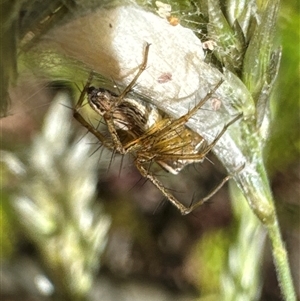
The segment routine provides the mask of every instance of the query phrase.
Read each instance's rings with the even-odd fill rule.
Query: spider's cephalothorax
[[[118,98],[116,94],[106,89],[91,87],[87,90],[88,101],[90,105],[99,115],[104,116],[108,112],[112,112],[112,118],[115,128],[118,130],[126,131],[129,136],[130,134],[132,138],[136,138],[140,136],[151,127],[159,121],[163,116],[155,106],[148,103],[143,103],[135,99],[126,97],[118,106],[114,106]]]
[[[187,113],[178,119],[174,119],[159,111],[155,106],[127,97],[128,92],[129,93],[139,77],[146,67],[150,44],[146,44],[144,59],[135,77],[119,96],[108,90],[100,88],[95,88],[90,86],[92,75],[90,77],[83,90],[74,110],[74,117],[96,137],[105,146],[120,154],[133,154],[135,161],[135,165],[142,175],[151,181],[164,195],[169,201],[179,209],[182,214],[188,214],[206,201],[220,189],[232,176],[225,177],[221,183],[207,196],[189,207],[184,206],[167,190],[154,174],[152,174],[149,167],[154,161],[171,173],[177,174],[185,165],[196,162],[202,162],[206,156],[225,132],[229,126],[238,120],[242,115],[238,115],[225,125],[221,131],[215,138],[212,143],[208,144],[202,136],[194,132],[186,126],[187,121],[202,107],[205,102],[213,96],[215,92],[222,83],[222,80],[214,86],[214,88],[192,109]],[[88,101],[91,107],[100,115],[104,118],[110,137],[108,138],[86,121],[79,112],[86,93],[88,96]]]

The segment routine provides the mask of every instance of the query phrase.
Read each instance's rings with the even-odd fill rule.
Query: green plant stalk
[[[287,254],[281,235],[273,199],[269,184],[268,179],[262,158],[262,153],[258,150],[253,158],[252,163],[256,166],[252,166],[253,168],[244,170],[235,178],[238,185],[242,190],[245,197],[252,210],[266,228],[267,232],[272,244],[272,248],[273,258],[276,269],[278,280],[284,300],[288,301],[292,301],[296,300],[295,291],[293,285]],[[259,150],[259,144],[255,149]]]
[[[287,254],[281,235],[279,227],[277,217],[273,223],[266,225],[268,232],[270,238],[272,243],[272,249],[274,261],[278,277],[279,284],[281,288],[282,293],[284,297],[287,301],[291,301],[296,300],[295,290],[294,289],[291,274],[289,267]]]

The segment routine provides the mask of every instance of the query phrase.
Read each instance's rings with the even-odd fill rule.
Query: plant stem
[[[257,160],[259,157],[262,158],[262,156],[257,156],[254,164],[256,165],[251,168],[245,168],[237,177],[237,183],[243,191],[244,195],[253,211],[266,228],[272,244],[272,248],[273,258],[277,273],[279,283],[284,300],[288,301],[292,301],[296,300],[295,291],[293,285],[287,254],[280,232],[279,225],[273,199],[264,166],[262,160]]]
[[[274,219],[274,223],[266,225],[268,230],[268,233],[272,243],[272,248],[274,263],[276,268],[278,279],[282,294],[287,301],[292,301],[296,300],[295,292],[289,267],[287,254],[281,235],[277,219]]]

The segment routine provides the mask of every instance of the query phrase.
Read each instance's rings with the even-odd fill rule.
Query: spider
[[[198,162],[202,162],[225,132],[229,126],[242,117],[242,113],[238,115],[225,125],[221,131],[210,144],[200,135],[194,132],[185,125],[190,117],[198,111],[208,99],[210,99],[224,80],[219,81],[209,93],[193,108],[189,112],[177,119],[174,119],[159,111],[155,106],[148,104],[144,104],[133,99],[127,97],[127,95],[132,89],[141,74],[146,69],[150,44],[147,44],[145,50],[143,61],[139,68],[138,72],[128,86],[118,95],[108,90],[89,86],[92,80],[93,74],[91,73],[83,89],[76,105],[73,110],[74,117],[106,147],[122,155],[130,153],[135,157],[134,162],[141,175],[151,181],[172,204],[179,209],[182,215],[188,214],[212,197],[232,176],[228,175],[205,197],[188,207],[185,206],[170,193],[159,180],[150,170],[150,165],[154,162],[158,163],[162,168],[173,174],[178,174],[187,164]],[[106,124],[110,137],[107,137],[86,121],[79,112],[86,94],[88,97],[88,103],[98,114],[102,116]]]

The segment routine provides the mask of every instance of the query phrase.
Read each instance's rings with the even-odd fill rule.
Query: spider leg
[[[193,205],[186,209],[186,211],[182,214],[188,214],[207,201],[221,189],[224,185],[227,182],[234,177],[232,176],[234,175],[229,175],[224,178],[223,179],[208,195],[197,202]],[[240,172],[240,171],[244,169],[245,165],[246,164],[242,164],[235,172],[235,174]]]
[[[127,148],[123,146],[118,134],[116,128],[114,124],[113,115],[114,109],[120,105],[124,98],[130,91],[134,85],[137,81],[139,77],[146,68],[148,59],[149,49],[151,44],[147,43],[145,49],[145,51],[143,61],[141,65],[140,66],[139,70],[133,79],[130,83],[118,97],[114,104],[114,106],[107,112],[103,115],[105,121],[108,128],[108,130],[111,135],[113,141],[114,147],[119,154],[125,154],[128,152]]]
[[[226,176],[208,195],[197,202],[193,205],[189,207],[184,206],[184,205],[173,196],[163,185],[152,173],[146,170],[140,162],[136,162],[136,166],[139,171],[142,175],[143,176],[151,181],[161,192],[181,213],[182,215],[186,215],[190,213],[203,204],[207,201],[221,189],[227,181],[228,181],[234,176],[230,175]]]
[[[230,121],[226,124],[224,126],[220,133],[219,133],[211,143],[207,145],[205,149],[201,150],[201,154],[187,154],[181,156],[183,157],[179,158],[179,157],[176,159],[201,159],[205,157],[213,148],[224,134],[228,128],[230,126],[238,120],[243,116],[243,112],[235,117]]]
[[[188,121],[212,96],[215,92],[220,86],[223,82],[225,80],[221,79],[214,87],[210,92],[208,92],[206,96],[202,99],[200,101],[198,104],[184,115],[174,120],[160,132],[163,134],[166,132],[169,132],[170,130],[174,130],[179,127],[185,125]]]
[[[227,181],[234,177],[232,175],[228,175],[206,196],[188,208],[186,208],[185,212],[181,214],[185,215],[190,213],[196,209],[198,207],[202,205],[207,201],[221,189]]]
[[[93,78],[93,74],[94,74],[92,70],[89,75],[88,79],[82,91],[81,92],[80,96],[74,109],[74,111],[79,111],[79,110],[82,106],[82,104],[84,100],[85,95],[91,83]]]
[[[212,149],[216,144],[220,138],[221,138],[228,128],[228,127],[234,123],[243,116],[243,113],[241,113],[238,115],[226,124],[225,124],[223,128],[210,144],[209,144],[203,152],[205,155],[210,151],[212,150]]]
[[[146,170],[141,162],[137,161],[136,160],[135,164],[142,176],[150,180],[161,192],[181,213],[183,215],[184,215],[190,212],[188,207],[186,207],[177,200],[163,185],[150,171]]]
[[[147,43],[145,49],[145,51],[143,61],[141,65],[140,66],[139,70],[135,76],[130,83],[119,96],[117,101],[116,102],[115,107],[119,106],[121,103],[123,99],[131,90],[137,81],[139,77],[145,69],[146,69],[147,65],[149,50],[151,44]]]
[[[171,131],[177,131],[175,130],[185,125],[192,116],[193,115],[204,105],[204,103],[208,101],[223,82],[225,80],[221,79],[214,87],[210,92],[208,92],[206,96],[202,99],[200,101],[194,108],[189,111],[184,115],[174,120],[166,118],[165,121],[165,125],[162,126],[159,130],[155,129],[157,136],[163,137],[168,133]],[[147,135],[149,135],[153,134],[148,131]],[[145,137],[141,137],[142,140]],[[169,122],[166,121],[168,120]]]
[[[111,116],[108,116],[104,115],[105,121],[109,132],[113,141],[114,147],[114,149],[118,152],[123,155],[127,153],[126,149],[124,148],[117,132],[114,124],[113,119]]]

